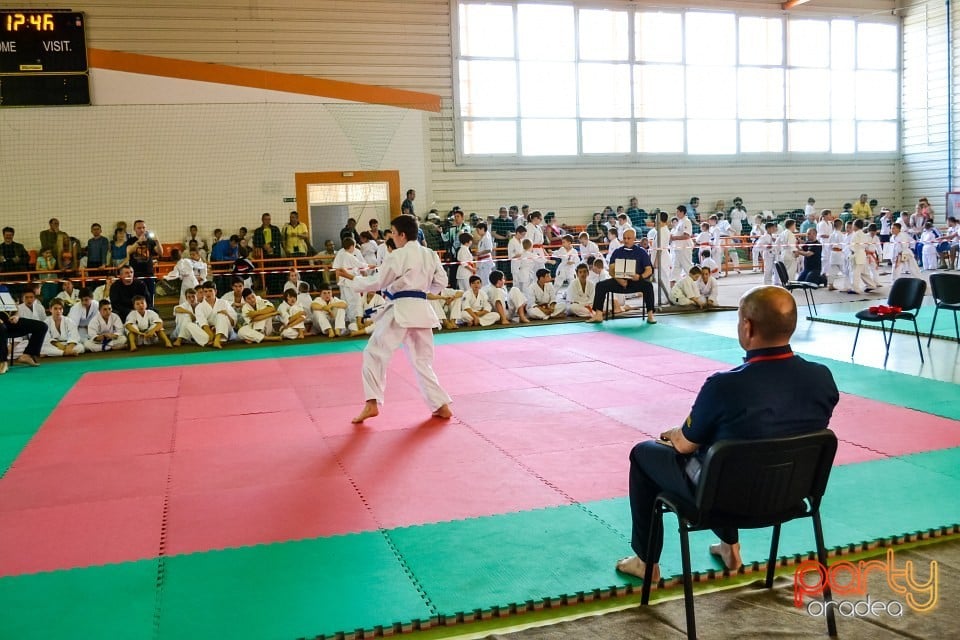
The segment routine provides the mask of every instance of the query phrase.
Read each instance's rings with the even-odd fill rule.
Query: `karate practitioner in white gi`
[[[366,401],[361,411],[352,421],[356,424],[379,414],[379,407],[384,401],[387,366],[395,350],[402,345],[406,348],[408,358],[417,375],[421,392],[434,417],[446,419],[453,415],[449,407],[451,398],[441,387],[432,366],[434,351],[432,329],[439,327],[439,320],[433,308],[426,298],[426,292],[439,293],[447,284],[447,275],[436,253],[417,242],[418,224],[416,217],[404,214],[392,220],[391,224],[397,249],[390,253],[376,274],[362,277],[344,268],[337,269],[337,275],[357,292],[383,291],[388,302],[375,324],[375,328],[363,353],[363,367],[362,376]]]

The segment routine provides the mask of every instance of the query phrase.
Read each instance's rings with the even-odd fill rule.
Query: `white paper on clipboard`
[[[621,258],[614,261],[614,276],[617,278],[631,278],[637,273],[636,268],[638,262],[634,259],[625,259]]]

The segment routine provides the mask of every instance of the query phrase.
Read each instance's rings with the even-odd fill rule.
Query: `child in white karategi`
[[[597,284],[611,277],[603,259],[596,259],[591,262],[588,261],[588,281],[596,287]],[[612,302],[614,313],[623,313],[626,301],[625,294],[617,293],[612,296]]]
[[[352,337],[372,334],[375,328],[375,322],[380,310],[386,305],[386,301],[378,292],[367,292],[361,296],[361,300],[363,308],[363,315],[359,322],[355,320],[348,325],[348,328]]]
[[[305,323],[307,330],[314,335],[320,332],[313,320],[310,312],[314,299],[310,295],[310,284],[307,282],[301,282],[298,289],[297,301],[304,310],[308,311]],[[323,286],[330,286],[324,284]]]
[[[927,221],[920,236],[920,241],[922,245],[921,253],[923,269],[931,271],[938,268],[939,256],[937,250],[937,246],[940,241],[940,233],[936,230],[932,221]]]
[[[493,311],[488,298],[482,287],[482,282],[479,276],[474,275],[469,278],[469,289],[464,293],[462,309],[459,323],[466,326],[492,326],[500,317],[498,313]]]
[[[705,251],[710,252],[713,247],[713,236],[708,222],[703,222],[700,226],[700,230],[695,239],[696,244],[698,251],[698,257],[701,262]]]
[[[708,249],[701,254],[700,265],[702,271],[705,270],[709,271],[713,276],[718,277],[720,273],[720,268],[713,256],[712,251]]]
[[[277,308],[277,312],[281,322],[279,332],[282,337],[289,340],[303,339],[305,335],[305,326],[306,312],[299,304],[297,300],[297,292],[288,290],[283,293],[283,301]]]
[[[754,219],[750,232],[750,241],[752,245],[751,254],[753,266],[753,272],[756,273],[760,272],[760,266],[761,248],[757,243],[760,237],[765,233],[764,220],[761,215],[757,215]]]
[[[779,254],[776,244],[776,240],[774,234],[777,228],[777,224],[773,222],[768,222],[764,224],[764,233],[757,240],[754,246],[759,256],[762,260],[763,268],[763,284],[768,285],[773,284],[775,269],[775,263]]]
[[[578,244],[576,248],[580,256],[580,261],[585,262],[592,257],[603,259],[603,255],[597,244],[591,240],[589,234],[585,231],[578,234]]]
[[[355,242],[351,236],[345,236],[342,240],[342,248],[336,253],[332,265],[333,270],[345,269],[350,270],[356,275],[363,275],[367,273],[365,260],[355,251]],[[359,318],[362,314],[362,308],[359,295],[352,289],[346,286],[347,278],[340,277],[337,281],[341,299],[348,304],[347,316],[351,318]]]
[[[465,292],[469,287],[469,277],[476,274],[477,268],[470,247],[473,241],[472,234],[464,232],[459,237],[460,246],[457,252],[457,261],[459,265],[457,269],[457,285],[460,290]]]
[[[705,299],[701,295],[698,283],[700,279],[702,270],[697,266],[691,267],[686,276],[677,281],[671,290],[670,299],[674,304],[682,306],[695,306],[702,309],[705,305]]]
[[[244,323],[237,331],[238,337],[248,343],[260,343],[264,341],[281,341],[281,336],[273,334],[273,320],[278,314],[273,304],[269,301],[257,296],[250,287],[242,290],[244,301],[240,314],[244,319]]]
[[[557,300],[557,291],[552,282],[552,277],[547,269],[539,269],[536,273],[536,282],[529,286],[525,293],[527,298],[527,316],[533,319],[542,320],[556,318],[564,316],[566,311],[566,304]]]
[[[608,243],[606,255],[608,259],[615,252],[617,248],[621,247],[622,243],[619,238],[616,227],[608,229],[607,233]]]
[[[122,321],[117,314],[113,313],[111,304],[109,300],[104,300],[99,303],[97,316],[91,320],[88,326],[88,338],[84,344],[86,350],[90,352],[99,352],[125,348],[127,344],[124,327]]]
[[[48,329],[41,350],[41,355],[46,357],[79,356],[85,351],[75,323],[63,314],[64,308],[63,302],[55,297],[50,304],[50,316],[45,320]]]
[[[63,302],[64,312],[69,315],[69,311],[76,305],[80,303],[80,298],[79,293],[71,280],[63,280],[62,289],[55,297]]]
[[[535,266],[538,261],[538,256],[533,253],[531,240],[527,238],[523,240],[523,252],[513,268],[513,285],[519,287],[524,291],[534,283]]]
[[[437,294],[428,293],[427,298],[441,322],[443,328],[450,329],[454,329],[458,328],[457,321],[462,315],[462,306],[464,291],[446,287]]]
[[[702,269],[699,280],[697,283],[701,297],[705,302],[704,307],[710,307],[718,305],[718,291],[719,287],[717,278],[713,277],[710,271]]]
[[[526,234],[526,228],[521,225],[515,231],[514,235],[509,239],[507,247],[507,256],[510,261],[511,273],[515,285],[517,282],[517,270],[522,259],[522,255],[524,252],[523,244]]]
[[[137,295],[132,300],[134,307],[126,319],[125,324],[130,351],[136,351],[139,346],[151,345],[161,341],[166,348],[173,348],[172,344],[164,330],[162,321],[156,311],[147,308],[146,297]]]
[[[447,285],[447,276],[436,252],[417,243],[418,225],[415,216],[401,215],[391,222],[396,249],[390,253],[375,275],[357,278],[352,272],[338,269],[338,275],[351,281],[351,286],[359,292],[384,291],[388,302],[375,324],[375,329],[363,353],[363,382],[366,401],[362,410],[352,421],[358,423],[377,415],[384,398],[387,367],[393,352],[403,344],[409,360],[417,375],[420,390],[434,417],[446,419],[452,416],[449,406],[450,396],[441,388],[433,369],[433,329],[440,325],[437,315],[426,299],[426,293],[440,293]]]
[[[795,278],[797,274],[797,265],[799,249],[795,232],[796,226],[796,220],[789,219],[784,222],[784,229],[777,239],[777,244],[780,251],[780,259],[784,264],[786,268],[788,278]],[[782,287],[787,283],[780,283]]]
[[[505,276],[503,272],[496,270],[490,274],[490,283],[485,289],[493,310],[499,315],[501,325],[509,325],[515,319],[522,323],[530,322],[526,315],[526,308],[527,300],[520,287],[514,286],[507,291]]]
[[[555,279],[557,288],[563,288],[569,285],[576,277],[576,268],[580,261],[580,256],[573,245],[574,237],[566,233],[561,239],[561,247],[553,251],[552,255],[559,261]]]
[[[592,306],[595,293],[595,285],[588,279],[589,269],[586,264],[581,263],[576,268],[575,273],[575,277],[566,290],[565,297],[569,314],[576,317],[587,318],[592,316]]]
[[[173,337],[175,347],[180,347],[184,341],[193,342],[199,346],[203,347],[210,341],[210,337],[197,322],[196,309],[199,303],[197,290],[187,289],[184,293],[186,300],[174,307],[174,313],[175,327]]]
[[[217,297],[217,291],[213,282],[206,282],[202,287],[203,300],[197,305],[195,312],[197,323],[201,326],[211,339],[210,346],[221,350],[223,341],[228,341],[234,337],[237,320],[236,312],[230,304],[224,300]]]
[[[88,329],[89,324],[97,315],[99,306],[98,302],[94,300],[89,290],[84,288],[79,291],[80,299],[80,303],[72,306],[69,311],[68,316],[74,323],[77,327],[81,340],[85,342],[89,338]]]
[[[334,296],[332,291],[328,286],[320,289],[320,295],[311,302],[310,306],[313,325],[317,331],[331,338],[344,335],[348,332],[346,324],[346,317],[347,303]]]
[[[828,264],[826,274],[829,290],[844,289],[848,286],[848,278],[845,272],[843,221],[838,218],[832,222],[833,230],[829,237],[829,252],[825,249],[823,250],[824,256],[823,260]]]
[[[876,289],[878,285],[870,276],[868,269],[868,260],[867,249],[871,239],[864,231],[865,223],[861,218],[853,221],[854,230],[850,242],[851,269],[850,280],[850,290],[860,295],[866,290]]]
[[[363,231],[360,235],[360,241],[359,248],[362,258],[368,265],[375,266],[378,264],[377,259],[377,253],[379,245],[368,231]]]
[[[893,235],[891,239],[893,246],[893,267],[891,281],[894,281],[903,276],[905,271],[914,277],[919,277],[920,271],[913,252],[914,240],[907,232],[903,231],[901,223],[897,222],[892,225],[892,229]]]
[[[189,256],[181,258],[170,272],[163,277],[166,281],[180,280],[180,305],[186,302],[185,292],[189,289],[196,289],[201,283],[206,281],[207,273],[207,266],[200,258],[199,249],[194,249],[190,251]]]
[[[487,223],[481,221],[476,224],[475,229],[477,234],[476,247],[476,275],[480,277],[482,283],[488,282],[490,273],[494,270],[494,262],[493,258],[494,250],[494,245],[492,237],[488,230]]]
[[[284,284],[283,291],[290,290],[299,291],[299,288],[302,281],[299,273],[296,268],[292,268],[288,273],[288,277]]]

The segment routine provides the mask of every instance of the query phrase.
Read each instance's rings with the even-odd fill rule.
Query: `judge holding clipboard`
[[[624,231],[622,246],[615,250],[609,258],[610,279],[597,283],[595,290],[592,315],[586,322],[603,322],[603,306],[608,293],[630,293],[641,292],[647,315],[647,322],[655,325],[654,308],[654,291],[650,279],[653,273],[653,266],[648,253],[636,243],[636,231],[631,228]]]
[[[10,293],[5,290],[0,290],[0,374],[6,373],[9,367],[8,356],[8,342],[10,338],[29,336],[29,340],[24,353],[17,361],[32,366],[38,366],[41,348],[47,331],[47,325],[40,321],[22,318],[17,315],[17,306]]]

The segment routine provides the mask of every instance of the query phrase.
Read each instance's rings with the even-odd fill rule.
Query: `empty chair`
[[[781,524],[795,519],[807,517],[812,519],[817,558],[825,571],[828,565],[819,510],[837,448],[837,437],[829,429],[802,435],[772,439],[716,442],[707,452],[693,504],[668,491],[657,495],[653,513],[654,521],[662,523],[663,513],[671,511],[678,515],[687,629],[687,638],[696,638],[696,631],[688,532],[724,527],[751,529],[773,527],[765,586],[772,589],[776,564]],[[648,605],[654,565],[647,562],[640,603]],[[825,605],[828,631],[831,636],[837,636],[833,607]],[[826,604],[832,597],[829,587],[825,585],[822,593]]]
[[[804,293],[808,308],[812,306],[814,315],[818,315],[815,302],[812,292],[820,287],[816,284],[804,281],[794,280],[790,280],[785,264],[780,261],[776,261],[775,267],[778,277],[784,288],[791,292],[798,289],[803,291]]]
[[[868,309],[861,311],[856,314],[858,321],[857,330],[851,354],[852,359],[855,352],[862,322],[876,322],[880,323],[885,345],[885,352],[884,367],[886,366],[895,325],[897,320],[911,320],[914,325],[914,330],[922,364],[924,359],[916,320],[916,316],[922,304],[926,289],[926,281],[916,278],[899,278],[892,283],[886,306],[900,308],[899,312],[895,313],[881,314],[873,312]],[[891,323],[887,331],[887,322]]]
[[[960,274],[953,274],[937,273],[930,276],[930,284],[932,296],[936,304],[935,310],[928,340],[928,347],[931,341],[937,316],[940,309],[953,312],[956,337],[960,342],[960,324],[958,324],[957,314],[960,309]]]

